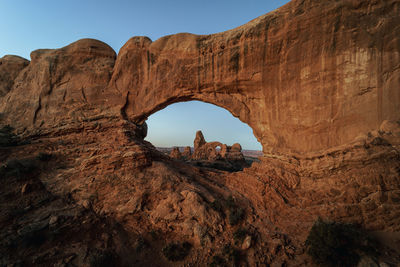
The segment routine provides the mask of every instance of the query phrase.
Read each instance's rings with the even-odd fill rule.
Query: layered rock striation
[[[322,153],[328,149],[353,142],[359,136],[378,129],[385,120],[399,121],[399,37],[399,4],[397,0],[378,2],[366,2],[361,0],[329,2],[295,0],[275,11],[260,17],[238,28],[218,34],[200,36],[184,33],[163,37],[153,43],[148,37],[132,37],[121,49],[117,57],[112,49],[105,44],[94,40],[81,40],[64,48],[52,50],[39,50],[32,52],[30,64],[14,79],[12,92],[3,100],[0,112],[10,114],[8,121],[17,121],[20,128],[49,127],[61,118],[70,117],[77,119],[95,114],[107,114],[120,115],[137,124],[143,123],[148,116],[174,102],[193,100],[200,100],[221,106],[252,127],[255,135],[262,144],[265,153],[275,154],[282,153],[300,156]],[[73,113],[74,107],[82,111],[81,115]]]
[[[8,93],[12,88],[14,84],[14,81],[23,68],[25,68],[29,63],[29,61],[23,58],[16,56],[11,55],[7,55],[0,59],[0,97],[2,97]]]

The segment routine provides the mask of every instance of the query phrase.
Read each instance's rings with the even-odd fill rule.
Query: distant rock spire
[[[203,135],[201,130],[200,130],[196,132],[196,136],[194,142],[194,149],[195,151],[199,148],[205,144],[206,144],[206,142]]]

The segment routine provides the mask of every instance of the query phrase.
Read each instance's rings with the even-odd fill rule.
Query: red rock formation
[[[237,163],[241,162],[246,165],[240,144],[236,143],[231,147],[216,141],[212,142],[206,142],[203,135],[201,131],[197,131],[196,136],[194,142],[194,152],[191,158],[195,160],[204,160],[213,161],[221,159],[227,160],[233,162],[237,162]]]
[[[192,154],[191,148],[190,146],[186,146],[184,149],[183,154],[182,152],[182,156],[186,159],[190,159]]]
[[[33,51],[30,64],[20,58],[5,57],[0,60],[0,121],[2,125],[10,124],[22,138],[29,138],[30,145],[2,148],[1,160],[9,159],[41,150],[57,154],[61,167],[41,175],[40,179],[49,191],[90,207],[98,214],[111,217],[131,231],[149,231],[154,228],[162,230],[166,237],[179,240],[183,237],[208,245],[196,251],[192,259],[204,259],[211,256],[207,248],[230,241],[235,230],[218,211],[217,201],[233,194],[241,207],[246,209],[246,220],[242,223],[258,237],[251,240],[247,253],[250,266],[288,261],[294,265],[307,264],[302,259],[306,234],[317,217],[344,222],[355,222],[367,229],[393,232],[400,231],[400,172],[400,93],[400,0],[374,1],[351,0],[344,1],[292,0],[289,4],[233,30],[206,36],[180,34],[164,37],[154,42],[145,37],[133,37],[122,47],[117,57],[109,46],[99,41],[84,39],[60,49]],[[143,139],[147,132],[145,121],[148,116],[172,103],[197,99],[223,107],[251,126],[256,137],[263,145],[264,157],[250,168],[238,173],[209,172],[174,161],[170,161]],[[221,153],[227,153],[230,148],[221,145]],[[239,152],[240,148],[236,145],[229,150]],[[198,260],[197,265],[207,265],[204,261]],[[199,136],[198,145],[206,141]]]
[[[197,150],[206,143],[205,139],[201,131],[197,131],[196,134],[194,141],[194,148],[195,152]]]
[[[116,55],[114,51],[107,45],[97,40],[83,39],[60,49],[35,50],[31,54],[31,61],[28,66],[23,69],[16,78],[11,92],[3,100],[0,111],[7,115],[7,121],[19,130],[25,128],[31,132],[41,132],[54,131],[53,129],[67,128],[94,118],[104,116],[113,117],[117,116],[119,111],[118,102],[113,102],[113,98],[117,92],[107,88],[106,85],[110,78]]]
[[[23,58],[16,56],[7,55],[2,58],[0,58],[0,97],[2,97],[8,93],[11,89],[13,87],[14,81],[18,75],[29,63],[29,61]]]
[[[152,43],[149,39],[138,37],[131,38],[120,51],[110,83],[111,87],[123,88],[129,92],[129,102],[126,107],[127,116],[134,121],[140,123],[153,113],[174,102],[195,99],[215,104],[226,109],[252,127],[257,138],[262,144],[265,153],[291,153],[301,157],[352,142],[360,135],[378,129],[383,120],[399,120],[400,105],[398,94],[399,31],[398,0],[367,2],[359,0],[347,1],[309,1],[293,1],[281,8],[230,31],[212,35],[200,36],[189,34],[180,34],[164,37]]]
[[[225,153],[225,155],[226,159],[232,161],[244,161],[244,157],[242,151],[241,145],[238,143],[236,143],[231,146],[232,147],[228,146]]]
[[[399,31],[398,0],[379,2],[367,2],[359,0],[332,2],[305,1],[295,0],[275,11],[260,17],[238,28],[218,34],[203,36],[180,34],[164,37],[154,42],[145,37],[133,37],[121,48],[113,69],[115,54],[107,45],[93,40],[82,40],[58,50],[39,50],[32,53],[32,61],[27,69],[16,79],[14,88],[6,102],[1,105],[1,112],[14,115],[8,119],[18,123],[21,128],[50,126],[50,120],[56,116],[60,122],[61,117],[86,117],[96,114],[119,115],[119,108],[125,118],[140,124],[151,114],[172,103],[194,99],[212,103],[225,108],[251,126],[257,139],[262,143],[264,152],[269,154],[288,153],[300,157],[322,153],[328,149],[353,142],[360,135],[378,129],[384,120],[394,121],[399,120],[400,101],[398,96],[399,74],[397,66],[399,59]],[[80,108],[85,114],[79,115],[71,111],[81,105],[87,107],[86,103],[94,106],[90,108]],[[31,88],[29,92],[21,93],[25,88]],[[27,99],[18,99],[23,94]]]
[[[170,155],[171,158],[176,159],[181,159],[182,157],[182,155],[178,147],[174,147],[171,152]]]

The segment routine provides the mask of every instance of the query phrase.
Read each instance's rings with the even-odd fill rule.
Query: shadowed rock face
[[[22,69],[26,67],[29,63],[29,61],[23,58],[17,56],[13,56],[7,55],[0,59],[0,97],[2,97],[8,93],[11,89],[14,83],[14,81],[17,76]]]
[[[117,58],[110,47],[98,41],[86,39],[57,50],[38,50],[31,53],[32,61],[15,80],[12,91],[2,102],[0,112],[8,114],[8,121],[20,129],[38,127],[44,130],[55,127],[61,120],[66,124],[99,116],[120,116],[138,124],[143,123],[148,116],[172,103],[197,99],[223,107],[252,127],[266,154],[299,154],[303,156],[321,153],[328,149],[352,142],[360,135],[378,129],[383,120],[394,121],[400,119],[399,71],[400,51],[399,0],[368,2],[359,0],[347,1],[299,1],[295,0],[275,11],[260,17],[238,28],[218,34],[200,36],[184,33],[163,37],[153,43],[148,37],[133,37],[121,49]]]

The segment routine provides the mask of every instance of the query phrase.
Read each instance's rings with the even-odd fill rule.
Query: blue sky
[[[188,32],[198,34],[209,34],[224,31],[244,24],[253,19],[286,4],[289,0],[250,0],[244,1],[232,0],[228,1],[224,0],[217,1],[205,0],[200,1],[182,0],[148,0],[144,1],[124,0],[117,1],[83,0],[54,1],[46,0],[0,0],[0,57],[10,53],[30,59],[29,55],[31,51],[41,48],[58,48],[82,38],[92,38],[107,42],[117,53],[121,47],[130,37],[144,35],[150,37],[153,41],[163,36],[181,32]],[[181,116],[192,117],[192,112],[197,110],[185,104],[186,110]],[[218,115],[214,114],[215,119],[224,126]],[[148,120],[150,127],[152,117]],[[178,128],[183,126],[178,125],[172,126]],[[157,112],[154,116],[166,110]],[[225,135],[218,139],[223,140]],[[203,107],[197,106],[203,111]],[[204,130],[206,136],[208,131]]]
[[[214,105],[198,101],[190,101],[173,104],[158,112],[150,116],[147,121],[148,127],[148,135],[146,139],[153,143],[153,145],[163,147],[168,147],[172,145],[181,146],[193,146],[193,143],[197,129],[202,131],[206,141],[219,141],[226,144],[231,145],[235,143],[240,143],[244,149],[262,150],[262,148],[254,136],[250,127],[233,116],[229,111]],[[189,111],[190,116],[186,115]]]

